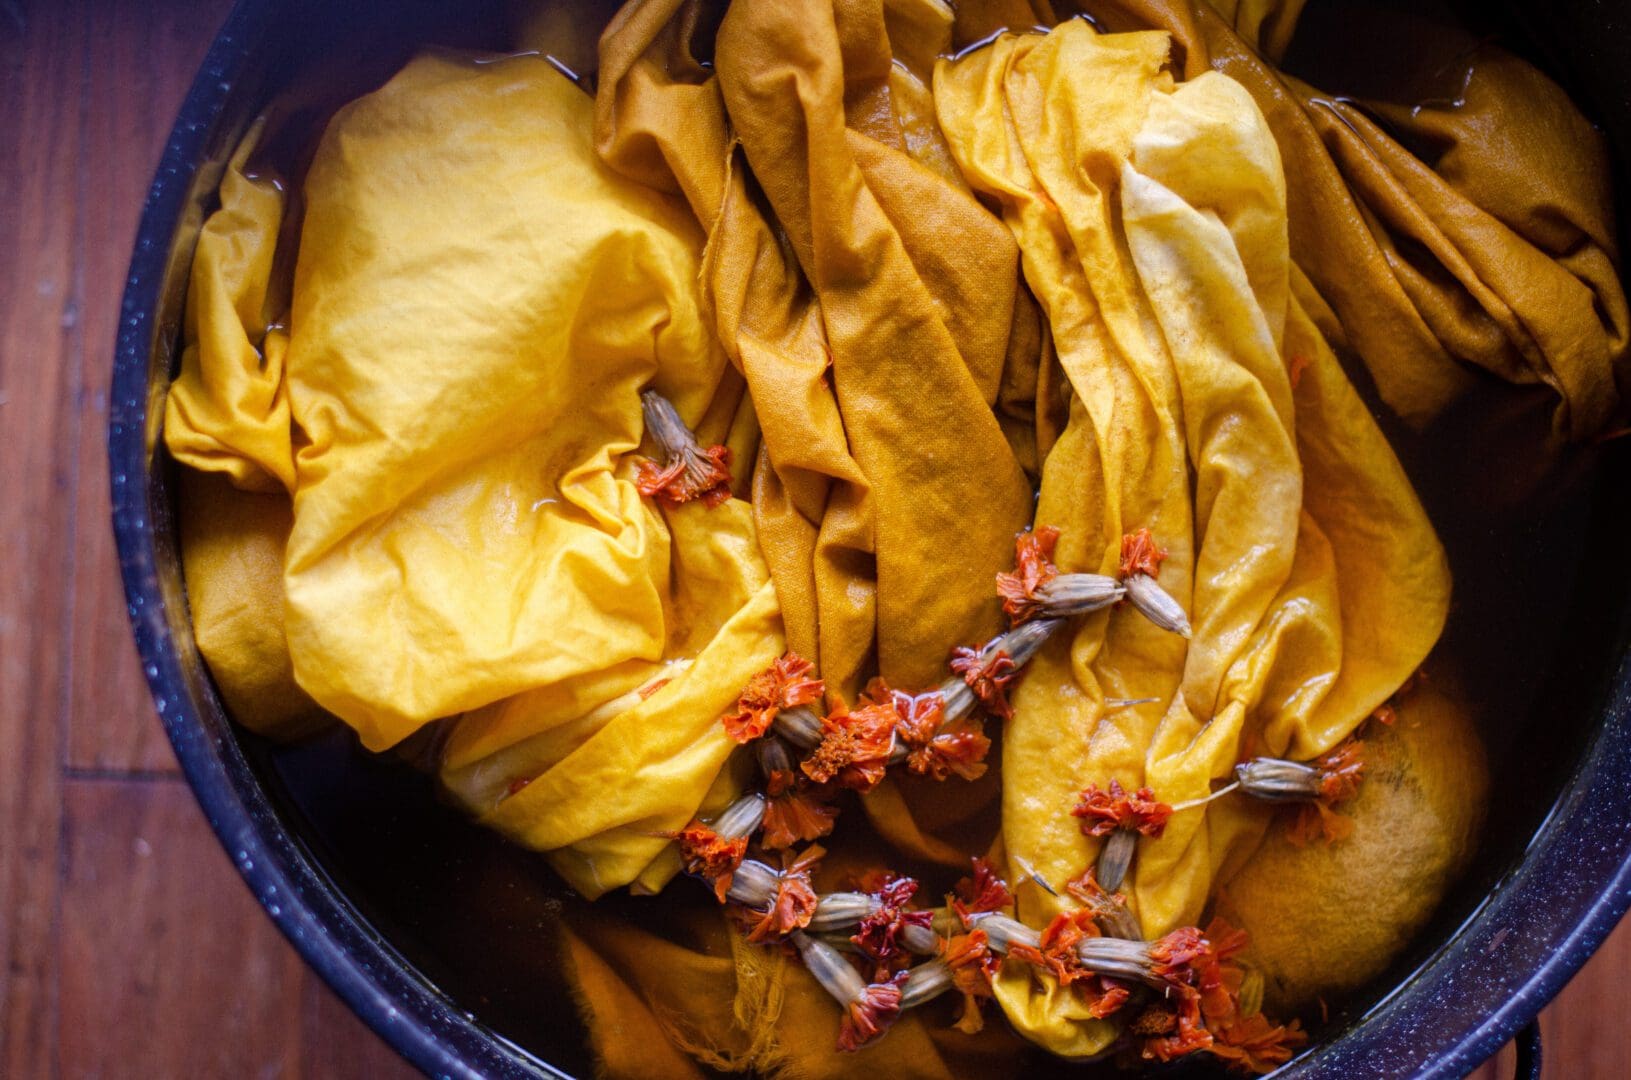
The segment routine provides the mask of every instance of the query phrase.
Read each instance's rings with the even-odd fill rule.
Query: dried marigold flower
[[[1352,818],[1333,810],[1334,805],[1354,798],[1362,782],[1365,765],[1362,741],[1351,738],[1313,762],[1315,797],[1299,807],[1288,828],[1287,837],[1295,846],[1304,846],[1322,837],[1326,844],[1334,844],[1351,836],[1354,827]]]
[[[1128,907],[1124,893],[1108,891],[1098,882],[1094,867],[1088,866],[1078,878],[1068,881],[1065,886],[1066,891],[1083,903],[1084,909],[1090,913],[1104,936],[1126,940],[1142,940],[1142,928]]]
[[[1220,917],[1214,917],[1203,932],[1209,947],[1207,954],[1194,960],[1195,986],[1200,996],[1200,1006],[1208,1028],[1216,1032],[1220,1027],[1234,1022],[1239,1016],[1241,992],[1245,971],[1233,958],[1249,944],[1246,931],[1235,928]]]
[[[846,1005],[838,1039],[838,1050],[845,1052],[854,1052],[886,1032],[900,1013],[901,987],[908,977],[908,972],[900,971],[886,981],[868,984],[858,997],[850,1000]]]
[[[790,652],[772,662],[770,667],[754,675],[745,686],[735,708],[720,717],[726,731],[737,743],[746,743],[763,736],[780,711],[818,701],[824,693],[824,681],[806,677],[813,667],[812,663]]]
[[[915,695],[889,689],[880,679],[873,679],[865,696],[872,700],[880,700],[886,695],[892,701],[899,718],[894,732],[907,750],[906,763],[912,772],[943,781],[953,774],[967,780],[977,779],[987,771],[984,761],[990,747],[990,741],[978,727],[962,720],[949,724],[944,724],[944,698],[938,690]]]
[[[892,702],[881,702],[852,710],[837,709],[822,720],[823,738],[809,757],[800,764],[805,775],[818,783],[832,783],[865,793],[877,785],[885,774],[899,716]]]
[[[646,426],[665,458],[662,467],[651,461],[641,463],[636,479],[636,486],[640,493],[672,508],[699,498],[711,509],[731,498],[730,450],[717,444],[704,450],[683,422],[672,404],[654,391],[646,390],[641,393],[642,410]]]
[[[1296,1019],[1285,1025],[1274,1024],[1263,1013],[1258,1012],[1234,1021],[1225,1026],[1212,1028],[1213,1042],[1207,1049],[1238,1072],[1260,1075],[1269,1073],[1290,1060],[1296,1048],[1306,1043],[1308,1038]]]
[[[1168,557],[1167,551],[1157,546],[1149,528],[1141,528],[1122,537],[1119,573],[1123,578],[1136,574],[1143,574],[1153,577],[1158,575],[1160,563]]]
[[[955,886],[955,897],[950,900],[950,906],[966,927],[970,924],[971,915],[999,911],[1013,904],[1013,897],[1005,881],[996,874],[987,859],[975,856],[971,861],[972,877],[960,879]]]
[[[1186,987],[1171,999],[1176,1008],[1172,1013],[1172,1025],[1167,1033],[1142,1038],[1141,1053],[1145,1059],[1166,1062],[1200,1051],[1209,1050],[1213,1045],[1213,1036],[1201,1025],[1198,1004],[1198,995],[1191,989]]]
[[[757,943],[787,935],[808,925],[815,912],[818,900],[810,881],[811,872],[825,853],[821,847],[813,845],[797,856],[784,852],[784,865],[779,875],[775,897],[767,909],[748,934],[748,941]]]
[[[829,834],[833,828],[839,809],[829,803],[834,793],[823,787],[810,783],[793,770],[775,770],[768,774],[765,793],[767,797],[760,843],[768,850],[779,850],[787,848],[798,842],[808,842]]]
[[[1072,816],[1082,819],[1080,826],[1083,835],[1105,837],[1120,829],[1130,830],[1151,838],[1160,837],[1173,811],[1171,806],[1156,799],[1152,790],[1144,786],[1129,796],[1116,779],[1112,779],[1106,791],[1091,783],[1080,793],[1077,805],[1071,811]]]
[[[1019,668],[1007,651],[999,648],[984,652],[979,648],[957,647],[949,664],[951,671],[960,676],[988,713],[1004,720],[1012,719],[1012,708],[1007,699],[1007,688],[1018,676]]]
[[[996,578],[997,591],[1003,602],[1003,608],[1014,626],[1023,623],[1037,614],[1039,601],[1036,591],[1059,575],[1052,558],[1060,532],[1056,527],[1044,527],[1019,534],[1016,540],[1016,569],[1014,573],[997,573]]]
[[[928,911],[909,911],[904,909],[918,889],[918,882],[910,877],[892,875],[881,887],[872,893],[879,905],[874,911],[862,918],[850,940],[865,955],[877,961],[889,961],[902,953],[900,937],[909,924],[928,928],[934,915]]]
[[[1315,761],[1314,766],[1319,772],[1319,797],[1331,805],[1350,799],[1356,795],[1363,777],[1365,765],[1362,740],[1349,739]]]
[[[1100,1020],[1116,1013],[1130,999],[1130,989],[1118,979],[1104,975],[1084,965],[1080,949],[1083,940],[1099,937],[1099,932],[1091,911],[1080,910],[1056,915],[1041,933],[1036,947],[1017,941],[1008,944],[1007,953],[1052,974],[1061,986],[1074,986],[1077,993],[1087,1000],[1089,1014]]]
[[[719,902],[723,904],[730,889],[733,875],[745,856],[749,840],[746,836],[730,838],[721,837],[710,827],[698,821],[694,821],[678,831],[659,834],[677,842],[687,873],[702,878],[712,886]]]
[[[977,928],[966,934],[945,939],[939,956],[951,972],[953,987],[963,994],[963,1007],[954,1026],[966,1034],[977,1034],[984,1026],[981,1003],[992,996],[991,979],[1002,960],[990,949],[986,932]]]
[[[1193,985],[1197,981],[1196,971],[1198,965],[1203,965],[1214,959],[1208,939],[1197,927],[1182,927],[1149,944],[1152,975],[1173,987]]]

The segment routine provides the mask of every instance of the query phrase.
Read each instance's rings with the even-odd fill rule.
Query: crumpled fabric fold
[[[1045,463],[1036,524],[1062,529],[1057,556],[1062,569],[1115,574],[1121,535],[1148,527],[1169,552],[1159,578],[1190,614],[1194,637],[1188,642],[1122,610],[1089,617],[1071,639],[1046,647],[1020,685],[1004,735],[1002,839],[1015,882],[1022,864],[1060,885],[1090,866],[1099,842],[1081,834],[1069,811],[1086,784],[1150,785],[1172,805],[1203,798],[1250,744],[1262,753],[1309,758],[1343,739],[1414,671],[1438,637],[1448,607],[1449,577],[1442,550],[1400,466],[1296,296],[1279,153],[1261,113],[1240,85],[1213,71],[1176,85],[1165,69],[1171,39],[1157,31],[1102,36],[1078,20],[1043,35],[1008,36],[938,70],[934,87],[943,130],[972,187],[997,201],[1020,242],[1027,280],[1046,311],[1060,359],[1075,391],[1070,423]],[[1265,824],[1263,811],[1224,802],[1177,814],[1161,837],[1140,839],[1130,893],[1147,936],[1199,921],[1219,867],[1251,849]],[[1111,1045],[1116,1027],[1087,1016],[1086,1003],[1010,963],[996,984],[1004,1009],[1025,1034],[1065,1057],[1091,1057]],[[1018,912],[1036,926],[1071,903],[1022,883]]]
[[[1412,424],[1425,425],[1466,394],[1482,372],[1514,384],[1546,386],[1556,395],[1554,430],[1568,439],[1585,440],[1625,421],[1631,389],[1631,320],[1619,276],[1606,144],[1557,86],[1529,65],[1494,46],[1435,25],[1432,32],[1398,33],[1396,52],[1412,75],[1392,78],[1383,99],[1351,100],[1286,77],[1253,50],[1274,58],[1290,42],[1300,3],[1216,4],[1223,15],[1201,0],[1091,0],[1085,8],[1112,30],[1151,26],[1172,32],[1183,77],[1218,69],[1247,87],[1274,132],[1286,170],[1293,259],[1332,309],[1341,328],[1325,327],[1360,358],[1384,403]]]

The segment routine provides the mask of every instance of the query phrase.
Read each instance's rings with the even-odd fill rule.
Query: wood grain
[[[0,509],[0,1059],[0,1077],[403,1077],[412,1072],[308,971],[255,904],[209,831],[175,767],[136,666],[112,552],[105,467],[106,384],[122,279],[142,198],[180,98],[228,4],[225,0],[0,0]],[[1619,931],[1543,1017],[1548,1078],[1631,1077],[1631,1035],[1616,982],[1631,963],[1631,925]],[[1506,1080],[1512,1068],[1510,1050],[1475,1073],[1481,1080]]]
[[[9,149],[0,168],[0,319],[0,512],[0,544],[6,572],[0,574],[0,961],[0,1075],[21,1077],[45,1075],[55,1025],[56,967],[52,951],[56,928],[61,726],[58,721],[71,680],[62,639],[69,615],[78,433],[73,427],[66,357],[75,342],[63,315],[79,303],[73,187],[79,167],[78,84],[85,11],[68,5],[36,11],[23,27],[1,21],[0,147]]]

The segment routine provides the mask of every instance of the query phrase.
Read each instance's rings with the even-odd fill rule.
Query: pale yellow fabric
[[[269,323],[284,312],[267,312],[269,288],[284,210],[284,194],[271,178],[250,177],[245,168],[259,141],[265,123],[258,121],[247,133],[229,161],[218,192],[220,205],[200,231],[190,272],[181,369],[165,400],[164,436],[167,448],[177,459],[200,470],[225,473],[241,490],[291,492],[294,486],[294,466],[290,438],[290,409],[283,371],[288,342],[286,329]]]
[[[1193,641],[1162,632],[1127,610],[1089,618],[1072,639],[1045,650],[1021,684],[1004,741],[1003,841],[1013,869],[1021,858],[1057,886],[1080,873],[1097,850],[1068,812],[1086,783],[1150,784],[1170,804],[1202,797],[1231,769],[1248,735],[1266,752],[1305,758],[1338,742],[1413,671],[1440,634],[1450,587],[1443,554],[1404,474],[1301,305],[1287,241],[1285,185],[1274,140],[1250,96],[1228,77],[1209,73],[1176,87],[1164,70],[1170,39],[1162,32],[1100,36],[1084,22],[1069,22],[1047,35],[1011,36],[937,71],[935,87],[942,128],[971,185],[997,200],[1020,241],[1027,279],[1047,314],[1061,362],[1076,394],[1069,425],[1046,462],[1036,522],[1061,527],[1061,567],[1114,573],[1122,534],[1147,526],[1171,552],[1160,579],[1191,614]],[[1131,892],[1148,935],[1199,920],[1217,867],[1258,839],[1262,815],[1234,802],[1178,814],[1159,840],[1141,840]],[[1034,987],[1029,972],[1008,970],[999,981],[999,999],[1021,1029],[1054,1052],[1080,1057],[1103,1051],[1115,1034],[1070,995]],[[1024,886],[1019,913],[1038,925],[1070,902]],[[1146,697],[1156,703],[1116,708],[1105,699]],[[1303,369],[1294,390],[1288,367]]]

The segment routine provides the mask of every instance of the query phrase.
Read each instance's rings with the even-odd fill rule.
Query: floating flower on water
[[[1213,1030],[1213,1043],[1207,1049],[1214,1055],[1224,1060],[1236,1071],[1260,1075],[1269,1073],[1291,1059],[1295,1048],[1307,1043],[1307,1036],[1296,1019],[1285,1025],[1274,1024],[1261,1011]]]
[[[823,680],[806,677],[812,668],[812,663],[790,652],[773,662],[771,666],[753,676],[745,686],[735,708],[721,717],[726,732],[739,743],[746,743],[763,736],[780,711],[818,701],[825,692]]]

